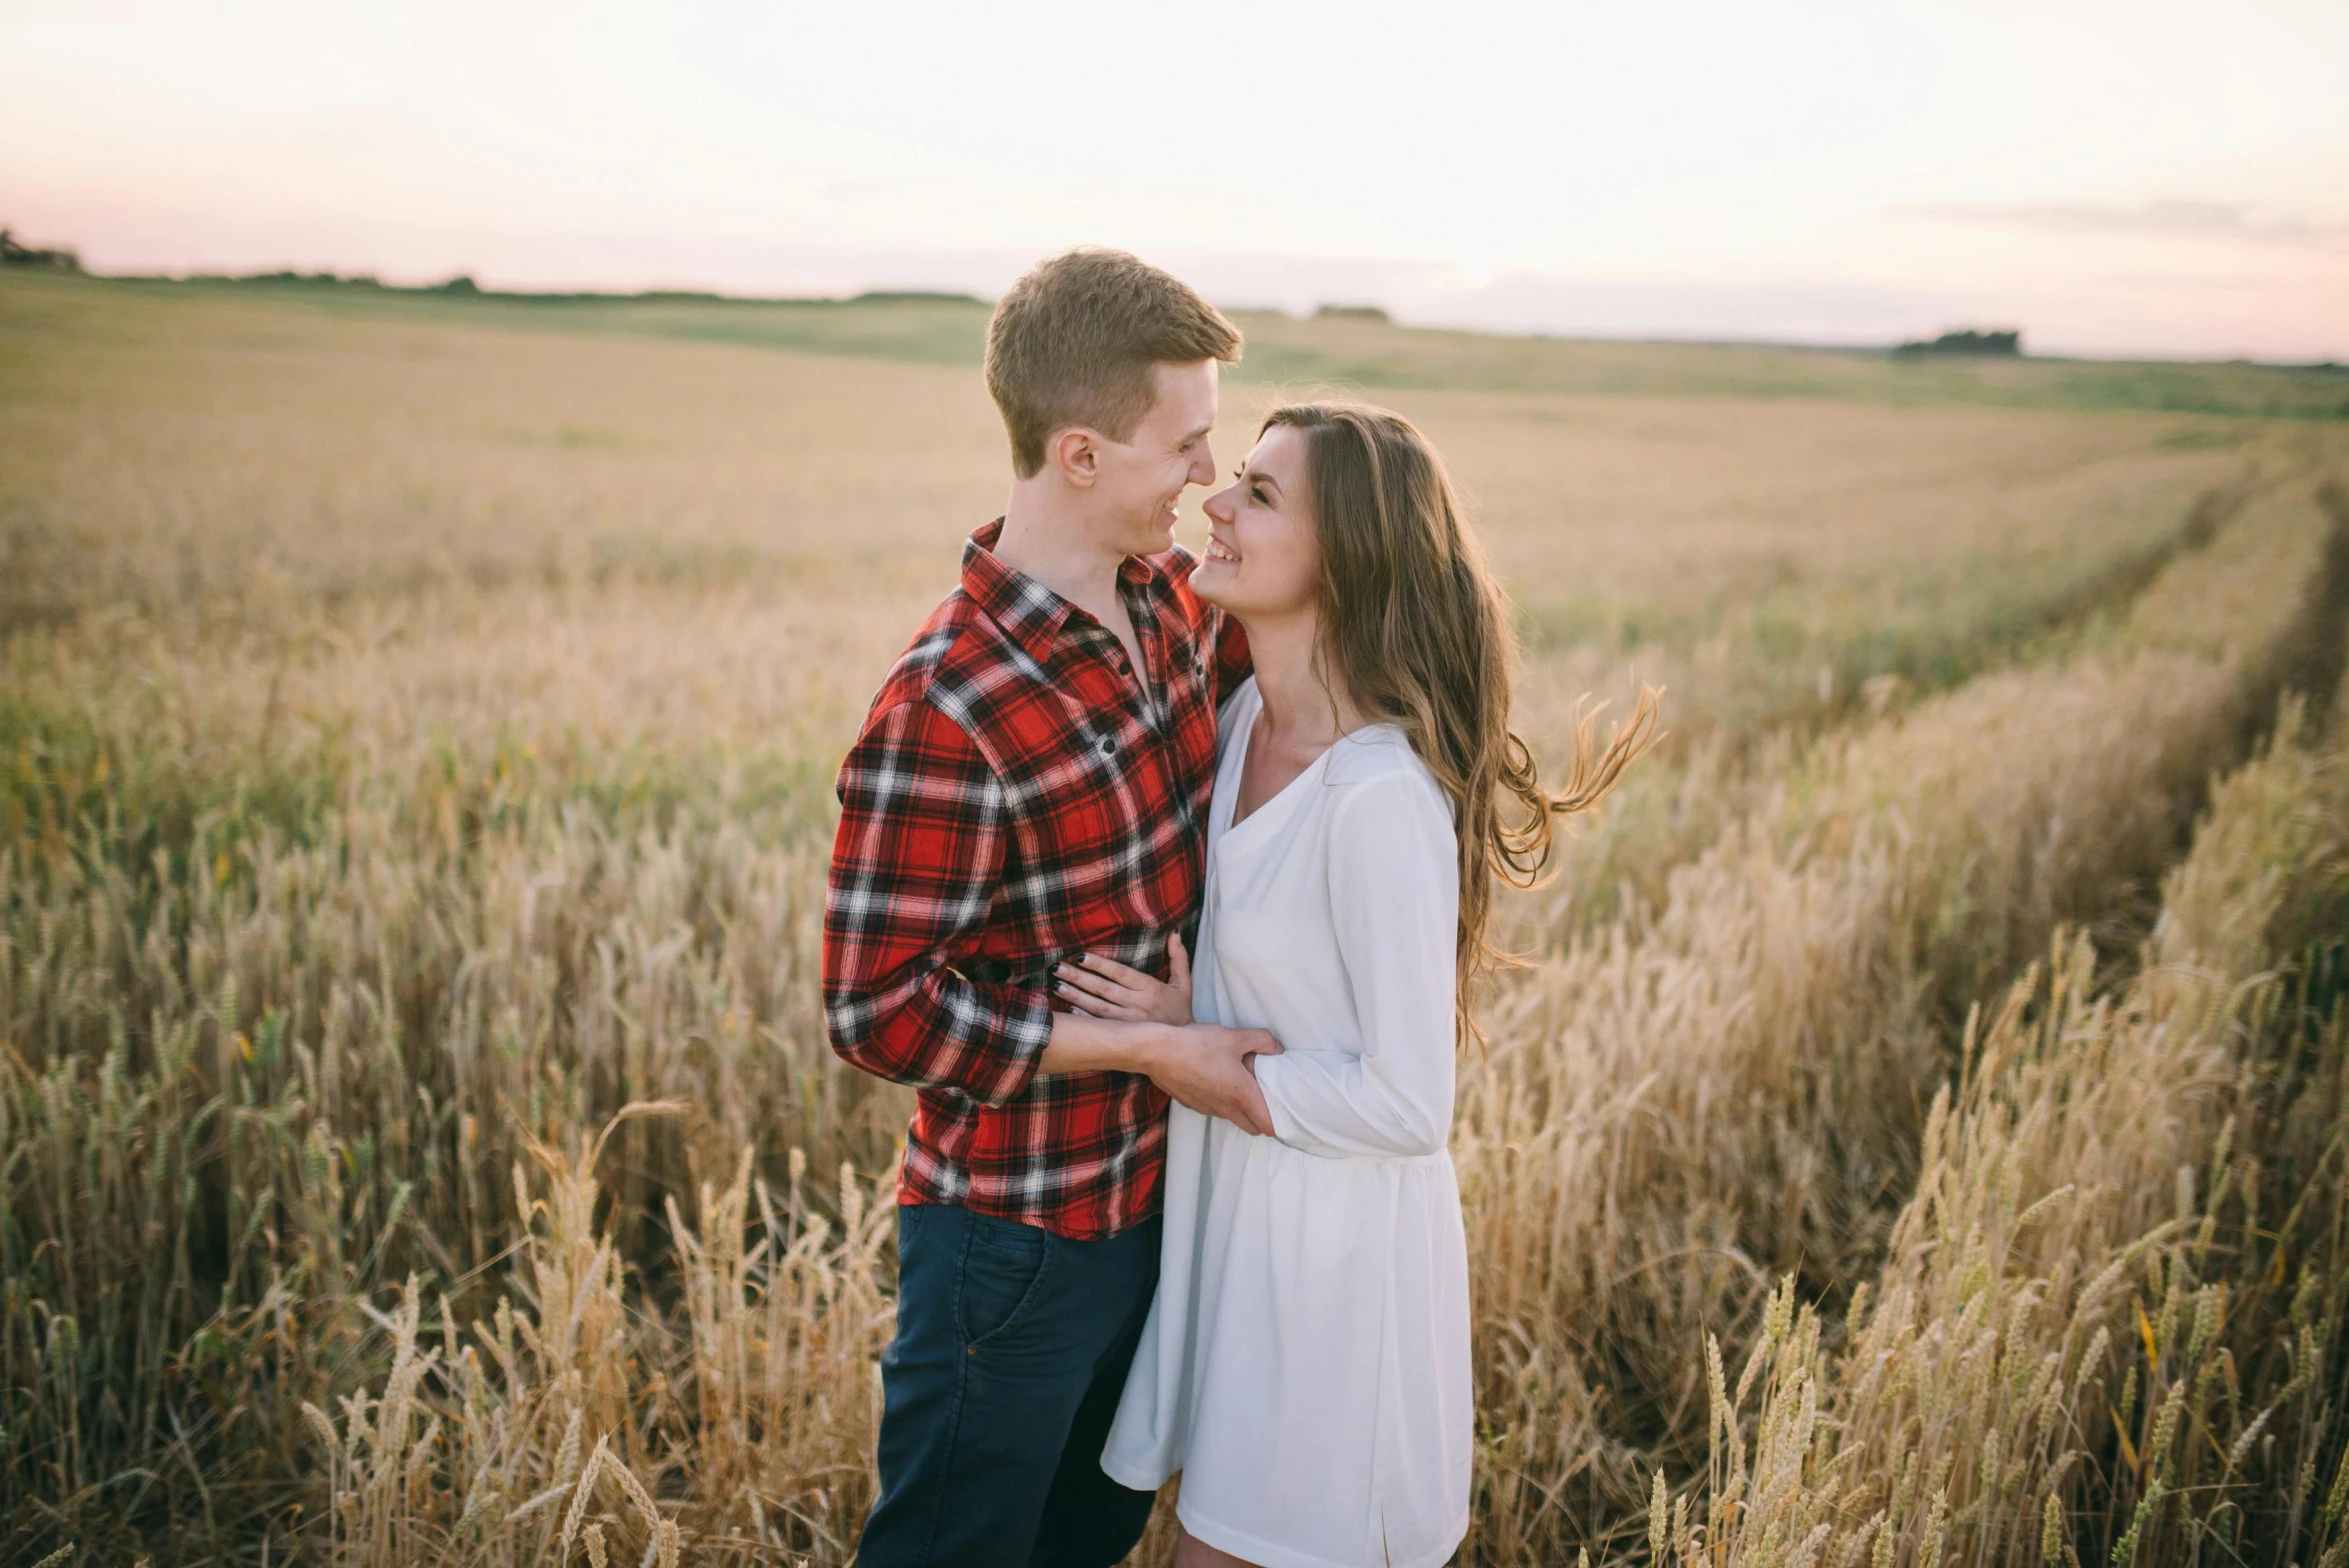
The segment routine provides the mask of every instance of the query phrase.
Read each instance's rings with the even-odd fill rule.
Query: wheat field
[[[974,373],[979,307],[922,299],[819,308],[467,301],[323,290],[8,277],[0,289],[0,1562],[846,1563],[864,1510],[891,1304],[890,1173],[905,1103],[824,1049],[814,975],[832,772],[874,685],[1004,491],[1002,436]],[[2349,1562],[2347,1050],[2340,1005],[2349,917],[2349,769],[2336,690],[2349,637],[2349,429],[2327,383],[2226,367],[1907,367],[1861,355],[1547,343],[1254,316],[1216,445],[1230,462],[1270,401],[1335,383],[1400,407],[1445,449],[1520,611],[1522,729],[1556,757],[1579,698],[1663,684],[1671,735],[1503,920],[1527,960],[1483,1000],[1491,1047],[1465,1057],[1453,1146],[1468,1209],[1479,1395],[1476,1507],[1463,1565]]]

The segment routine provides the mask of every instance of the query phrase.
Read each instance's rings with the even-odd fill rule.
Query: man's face
[[[1218,366],[1212,361],[1154,366],[1155,397],[1150,408],[1124,442],[1101,439],[1094,491],[1100,520],[1116,549],[1126,555],[1148,555],[1166,551],[1173,542],[1179,498],[1187,486],[1212,484],[1215,472],[1209,441],[1218,411]]]

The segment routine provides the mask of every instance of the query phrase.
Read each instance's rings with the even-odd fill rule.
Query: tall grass
[[[64,1546],[193,1561],[843,1560],[869,1497],[876,1354],[889,1333],[888,1179],[903,1103],[823,1050],[811,982],[830,758],[933,578],[903,565],[932,515],[980,514],[967,398],[912,368],[861,364],[831,385],[728,351],[564,343],[305,326],[243,306],[178,339],[148,320],[20,366],[39,394],[0,411],[7,564],[0,739],[0,1557]],[[1787,1367],[1796,1296],[1767,1318],[1774,1278],[1829,1301],[1880,1270],[1926,1150],[1930,1098],[1966,1001],[1999,992],[2067,922],[2085,922],[2110,961],[2136,951],[2207,774],[2240,755],[2284,680],[2310,681],[2339,605],[2298,442],[2163,452],[2151,427],[1851,410],[1814,428],[1771,408],[1557,407],[1461,397],[1414,409],[1462,459],[1519,581],[1620,591],[1607,630],[1537,652],[1526,694],[1534,724],[1637,651],[1701,746],[1591,836],[1557,891],[1511,910],[1539,962],[1494,997],[1492,1053],[1465,1064],[1458,1154],[1472,1212],[1483,1445],[1472,1561],[1534,1562],[1639,1534],[1656,1467],[1691,1477],[1708,1453],[1707,1379],[1687,1353],[1707,1326]],[[842,412],[899,398],[946,435],[898,485]],[[2313,1125],[2315,1101],[2277,1089],[2236,1115]],[[2263,1166],[2264,1216],[2329,1166]],[[1549,503],[1568,467],[1591,476],[1567,517]],[[842,515],[875,520],[838,553],[819,538]],[[585,387],[577,409],[531,402],[549,384]],[[1695,467],[1657,489],[1658,453]]]
[[[2094,660],[1992,683],[1853,739],[1815,790],[1790,796],[1774,820],[1684,879],[1681,899],[1639,938],[1575,951],[1524,985],[1491,1061],[1475,1070],[1456,1145],[1469,1198],[1478,1295],[1485,1484],[1471,1551],[1478,1561],[1545,1561],[1590,1524],[1566,1503],[1574,1487],[1609,1521],[1637,1505],[1652,1458],[1704,1441],[1705,1385],[1691,1387],[1669,1335],[1751,1303],[1756,1275],[1820,1245],[1865,1250],[1870,1189],[1828,1162],[1878,1158],[1893,1184],[1905,1137],[1899,1099],[1932,1081],[1933,961],[2001,942],[2038,941],[2135,853],[2158,871],[2195,773],[2227,753],[2296,624],[2289,614],[2256,633],[2214,618],[2202,654],[2133,652],[2112,669]],[[713,1487],[686,1427],[667,1446],[639,1437],[631,1463],[667,1484],[696,1541],[836,1548],[841,1517],[793,1538],[775,1523],[790,1492]],[[2227,551],[2191,564],[2200,581],[2176,592],[2198,604],[2263,571],[2286,603],[2307,583],[2320,547],[2304,489],[2246,517]],[[2050,864],[2044,814],[2057,802],[2089,808],[2104,825],[2093,850]],[[687,1335],[672,1316],[643,1354],[655,1387],[699,1385],[709,1372],[685,1369]],[[2006,713],[2009,769],[1923,765]],[[1890,819],[1903,804],[1937,829],[1904,835],[1901,851],[1864,851],[1854,813],[1871,801]],[[1677,968],[1660,961],[1682,918],[1712,939],[1758,901],[1781,940],[1693,940]],[[1988,886],[2038,897],[1953,931],[1944,924],[1984,873]],[[1653,987],[1557,996],[1580,963],[1651,976]],[[583,1481],[589,1461],[573,1448],[572,1465],[526,1468],[527,1482],[498,1494],[510,1502]],[[1772,859],[1765,826],[1796,844],[1846,830],[1807,888],[1808,863]],[[1613,1089],[1590,1109],[1568,1103],[1555,1084],[1579,1070]],[[1635,1071],[1632,1053],[1593,1063],[1587,1041],[1669,1043]],[[534,1451],[561,1458],[559,1406],[539,1419]],[[715,1317],[758,1306],[761,1289],[738,1282]],[[1780,1193],[1783,1205],[1736,1213],[1725,1197]],[[606,1278],[605,1253],[573,1246],[591,1281]],[[1759,972],[1717,973],[1724,956],[1759,954]],[[1544,1461],[1570,1467],[1543,1495],[1530,1495]],[[440,1510],[462,1516],[461,1487],[449,1484]],[[796,1436],[789,1422],[762,1429],[778,1447]],[[1800,958],[1770,985],[1772,953]],[[1736,1120],[1706,1104],[1716,1094],[1743,1109]],[[1927,1128],[1923,1159],[1933,1161],[1940,1128]],[[1571,1025],[1549,1033],[1544,1002]],[[348,1539],[371,1539],[359,1508]],[[1929,794],[1885,796],[1897,780]],[[1781,1305],[1770,1344],[1790,1333]],[[1666,1016],[1642,1025],[1639,1000]],[[1711,1224],[1721,1240],[1692,1249]]]
[[[1699,1488],[1656,1514],[1653,1555],[1688,1566],[1772,1562],[2337,1563],[2349,1559],[2348,1377],[2336,1337],[2349,1305],[2349,1234],[2341,1172],[2349,1118],[2349,1040],[2339,996],[2344,913],[2349,913],[2349,750],[2310,737],[2292,706],[2267,750],[2218,790],[2188,859],[2168,878],[2162,915],[2138,969],[2099,985],[2092,949],[2067,935],[1991,1016],[1967,1029],[1963,1079],[1935,1102],[1916,1188],[1901,1213],[1882,1272],[1842,1312],[1838,1348],[1822,1350],[1821,1322],[1787,1282],[1733,1388],[1714,1340],[1705,1341],[1711,1452]]]
[[[670,1313],[649,1316],[631,1294],[608,1227],[596,1221],[600,1145],[635,1116],[675,1109],[648,1105],[626,1113],[574,1154],[534,1145],[535,1182],[516,1169],[517,1195],[530,1215],[516,1278],[520,1300],[463,1329],[445,1297],[429,1330],[412,1280],[387,1324],[394,1361],[378,1395],[344,1400],[340,1422],[309,1404],[302,1410],[325,1455],[326,1516],[319,1546],[331,1561],[385,1568],[422,1562],[495,1565],[574,1560],[573,1548],[675,1564],[683,1545],[675,1497],[691,1497],[695,1560],[775,1561],[778,1551],[844,1561],[871,1497],[869,1470],[877,1413],[871,1372],[889,1316],[880,1257],[893,1233],[888,1187],[869,1196],[852,1167],[841,1167],[837,1223],[807,1205],[797,1157],[787,1195],[754,1178],[747,1147],[726,1187],[701,1186],[699,1235],[671,1204],[679,1299]]]
[[[1674,876],[1662,911],[1579,942],[1501,997],[1492,1057],[1465,1075],[1455,1144],[1470,1221],[1482,1421],[1489,1436],[1475,1548],[1486,1561],[1542,1561],[1636,1506],[1658,1459],[1688,1464],[1704,1448],[1708,1390],[1685,1350],[1705,1327],[1746,1322],[1773,1279],[1798,1269],[1811,1290],[1847,1291],[1886,1243],[1884,1218],[1913,1182],[1946,1025],[2030,958],[2060,925],[2127,912],[2114,890],[2159,878],[2205,778],[2235,755],[2314,626],[2339,626],[2324,527],[2306,485],[2264,497],[2207,554],[2182,560],[2150,590],[2133,633],[2074,663],[1989,677],[1835,745],[1775,800]],[[2228,614],[2228,604],[2284,606],[2283,614]]]

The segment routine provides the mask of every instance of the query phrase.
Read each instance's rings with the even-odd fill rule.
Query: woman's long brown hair
[[[1454,805],[1459,859],[1458,1040],[1481,1040],[1470,1001],[1476,983],[1511,960],[1487,935],[1496,878],[1524,888],[1537,882],[1552,853],[1556,818],[1590,808],[1611,789],[1626,766],[1658,736],[1658,691],[1642,687],[1633,715],[1600,747],[1595,709],[1578,719],[1567,777],[1559,791],[1543,787],[1531,749],[1508,725],[1517,644],[1510,610],[1437,452],[1409,422],[1391,411],[1352,403],[1312,402],[1275,408],[1261,428],[1296,428],[1306,439],[1308,484],[1319,554],[1318,602],[1324,670],[1367,716],[1398,724]]]

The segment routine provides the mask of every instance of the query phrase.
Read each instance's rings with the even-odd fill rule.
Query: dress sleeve
[[[1456,1041],[1457,842],[1448,807],[1430,783],[1413,775],[1395,775],[1357,785],[1333,816],[1328,859],[1332,920],[1363,1034],[1360,1056],[1284,1039],[1285,1054],[1255,1058],[1255,1069],[1280,1141],[1304,1151],[1329,1156],[1417,1156],[1444,1149],[1453,1108]]]

